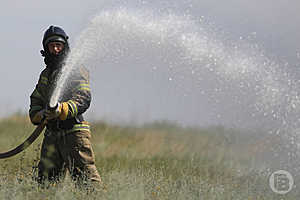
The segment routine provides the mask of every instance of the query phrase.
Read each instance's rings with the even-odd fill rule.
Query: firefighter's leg
[[[101,183],[101,179],[99,174],[95,165],[95,157],[90,140],[91,136],[90,132],[86,131],[78,131],[76,132],[70,133],[65,136],[65,144],[61,144],[64,142],[61,142],[60,146],[64,147],[62,153],[63,156],[69,170],[73,180],[74,180],[78,183],[87,182]]]
[[[40,161],[38,165],[38,182],[42,184],[46,181],[50,183],[57,182],[62,178],[64,178],[66,170],[64,166],[64,163],[61,155],[58,148],[57,144],[57,138],[52,135],[49,135],[49,132],[50,131],[46,130],[45,137],[42,144]]]

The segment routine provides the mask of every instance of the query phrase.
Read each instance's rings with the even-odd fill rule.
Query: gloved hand
[[[62,111],[62,107],[60,103],[59,102],[55,109],[51,109],[47,108],[44,113],[45,116],[47,120],[51,120],[59,117]]]
[[[55,109],[46,109],[44,113],[44,115],[46,118],[46,120],[50,120],[52,119],[59,118],[61,120],[66,120],[68,115],[68,103],[66,102],[61,102],[63,103],[58,103],[58,104]]]
[[[42,120],[45,114],[44,114],[46,110],[47,109],[43,109],[41,110],[35,114],[32,120],[34,123],[41,123]]]

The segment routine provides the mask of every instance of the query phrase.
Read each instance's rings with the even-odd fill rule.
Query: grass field
[[[101,122],[93,122],[92,127],[92,142],[96,157],[96,164],[104,183],[103,189],[89,194],[75,188],[71,180],[67,177],[63,184],[54,185],[47,189],[39,188],[33,178],[36,174],[36,167],[39,157],[39,152],[42,136],[25,151],[14,157],[0,161],[0,199],[93,199],[147,199],[151,200],[166,199],[224,199],[228,200],[235,199],[247,200],[266,199],[299,199],[299,193],[295,189],[285,195],[274,194],[268,185],[268,178],[271,173],[267,170],[258,170],[256,165],[257,161],[255,155],[263,153],[265,144],[259,146],[254,135],[240,134],[237,130],[225,129],[221,127],[195,128],[184,128],[168,122],[159,122],[142,126],[123,126]],[[35,129],[30,123],[28,118],[19,113],[8,118],[0,120],[0,151],[6,151],[21,143]]]

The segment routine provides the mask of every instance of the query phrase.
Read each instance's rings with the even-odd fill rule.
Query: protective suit
[[[42,144],[40,161],[38,165],[38,181],[43,184],[45,181],[54,182],[61,180],[65,175],[68,169],[73,180],[79,183],[87,181],[102,182],[95,164],[95,157],[90,140],[91,136],[89,123],[83,119],[83,113],[89,108],[91,100],[91,94],[89,80],[89,72],[83,67],[79,67],[77,72],[71,75],[71,77],[68,81],[68,86],[64,91],[60,99],[59,110],[57,117],[48,120],[44,138]],[[55,26],[51,26],[45,32],[43,40],[43,44],[44,50],[40,52],[45,57],[44,60],[46,67],[41,73],[37,84],[30,97],[30,104],[29,115],[32,123],[37,125],[41,122],[53,91],[59,72],[64,70],[65,59],[69,52],[68,37],[61,28]],[[64,50],[57,55],[52,55],[49,51],[47,45],[51,42],[60,42],[64,44]]]

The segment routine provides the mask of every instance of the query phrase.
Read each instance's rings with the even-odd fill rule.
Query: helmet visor
[[[66,41],[61,36],[55,35],[53,36],[52,36],[48,38],[44,41],[45,46],[46,45],[51,42],[61,42],[65,44]]]

